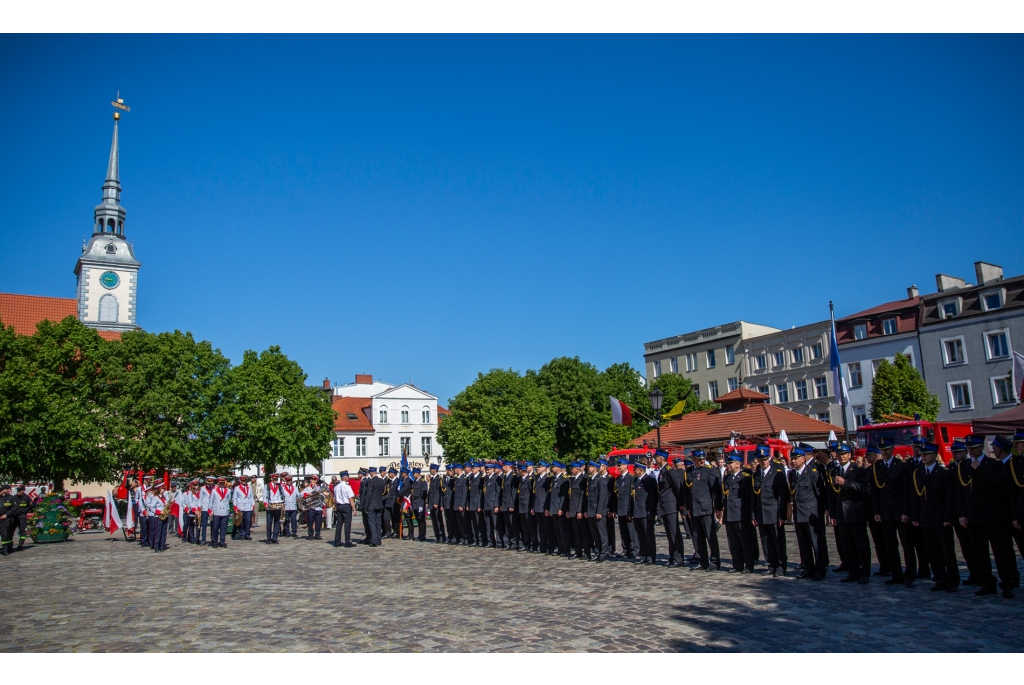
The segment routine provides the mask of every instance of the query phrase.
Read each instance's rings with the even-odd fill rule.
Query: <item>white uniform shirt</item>
[[[199,493],[200,504],[199,505],[201,510],[206,511],[210,509],[210,498],[213,488],[205,485],[200,488]]]
[[[240,484],[234,487],[232,498],[232,504],[238,511],[245,512],[251,512],[255,505],[255,500],[253,490],[249,485]]]
[[[292,484],[281,484],[281,490],[283,494],[283,500],[285,504],[285,511],[297,511],[297,499],[299,495],[298,488]]]
[[[227,516],[230,512],[231,491],[227,486],[221,487],[219,486],[214,488],[209,497],[209,512],[214,516]]]
[[[345,481],[341,481],[334,487],[334,497],[337,505],[344,504],[351,504],[351,500],[354,496],[354,492],[349,484]]]
[[[277,503],[284,503],[284,495],[282,487],[279,483],[276,484],[272,482],[264,488],[262,500],[264,504]]]
[[[145,505],[147,516],[156,516],[163,512],[166,505],[166,501],[164,497],[153,494],[149,494],[145,500]]]
[[[186,512],[196,512],[202,508],[200,491],[194,493],[190,490],[188,490],[182,494],[182,496],[179,505],[185,508]]]

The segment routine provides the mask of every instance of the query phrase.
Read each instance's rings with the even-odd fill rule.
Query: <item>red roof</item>
[[[37,324],[46,319],[56,324],[68,316],[77,316],[77,300],[72,298],[58,298],[28,295],[0,293],[0,322],[5,326],[13,326],[17,335],[31,335],[35,333]],[[96,331],[104,340],[120,340],[122,334],[118,331],[102,331]]]
[[[372,406],[372,398],[346,397],[336,397],[332,403],[332,408],[338,413],[335,422],[335,432],[368,432],[373,433],[374,429],[366,411]]]
[[[687,445],[727,441],[734,431],[746,437],[776,437],[784,429],[789,439],[810,439],[827,437],[830,431],[843,432],[840,427],[805,416],[777,406],[765,403],[748,405],[733,411],[721,409],[693,412],[661,427],[661,444]],[[646,441],[652,445],[657,439],[657,432],[653,430],[634,440],[635,445]]]
[[[919,295],[912,298],[888,302],[860,312],[837,319],[837,323],[855,319],[865,318],[869,318],[875,315],[887,312],[906,308],[917,307],[921,299]]]
[[[748,388],[742,387],[738,388],[723,395],[715,399],[715,403],[724,404],[734,402],[741,400],[745,402],[766,402],[770,400],[769,396]]]

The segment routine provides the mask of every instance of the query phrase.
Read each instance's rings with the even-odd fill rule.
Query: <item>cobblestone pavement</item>
[[[876,576],[869,586],[840,584],[835,572],[823,583],[762,576],[638,566],[620,559],[598,564],[531,554],[393,540],[378,548],[332,548],[333,531],[326,531],[324,542],[288,539],[277,545],[229,541],[228,549],[186,546],[173,537],[170,551],[157,554],[101,534],[81,534],[69,543],[33,546],[0,561],[0,632],[3,651],[122,651],[223,652],[246,651],[460,651],[901,651],[1022,651],[1024,598],[974,597],[969,587],[953,594],[929,592],[929,582],[913,588],[885,587]],[[791,564],[797,556],[790,536]]]

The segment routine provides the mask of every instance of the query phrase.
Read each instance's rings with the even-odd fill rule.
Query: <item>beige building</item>
[[[771,403],[818,420],[838,425],[842,425],[842,411],[836,400],[830,368],[829,344],[830,320],[750,338],[743,341],[741,349],[745,362],[743,384],[748,388],[769,396]]]
[[[719,396],[736,389],[742,383],[744,374],[744,363],[741,343],[750,338],[776,332],[776,328],[739,321],[659,340],[645,343],[645,365],[647,378],[652,381],[664,373],[678,373],[691,380],[701,400],[715,400]]]

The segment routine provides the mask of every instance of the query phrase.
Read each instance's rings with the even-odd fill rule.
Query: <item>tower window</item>
[[[105,248],[105,252],[108,254],[114,254],[116,253],[116,249],[113,243],[109,243]]]
[[[109,322],[113,323],[118,321],[118,302],[115,296],[111,294],[106,294],[100,299],[99,306],[99,322]]]
[[[115,223],[113,219],[108,219],[107,223],[107,227],[108,227],[110,233],[113,233],[115,229]]]

